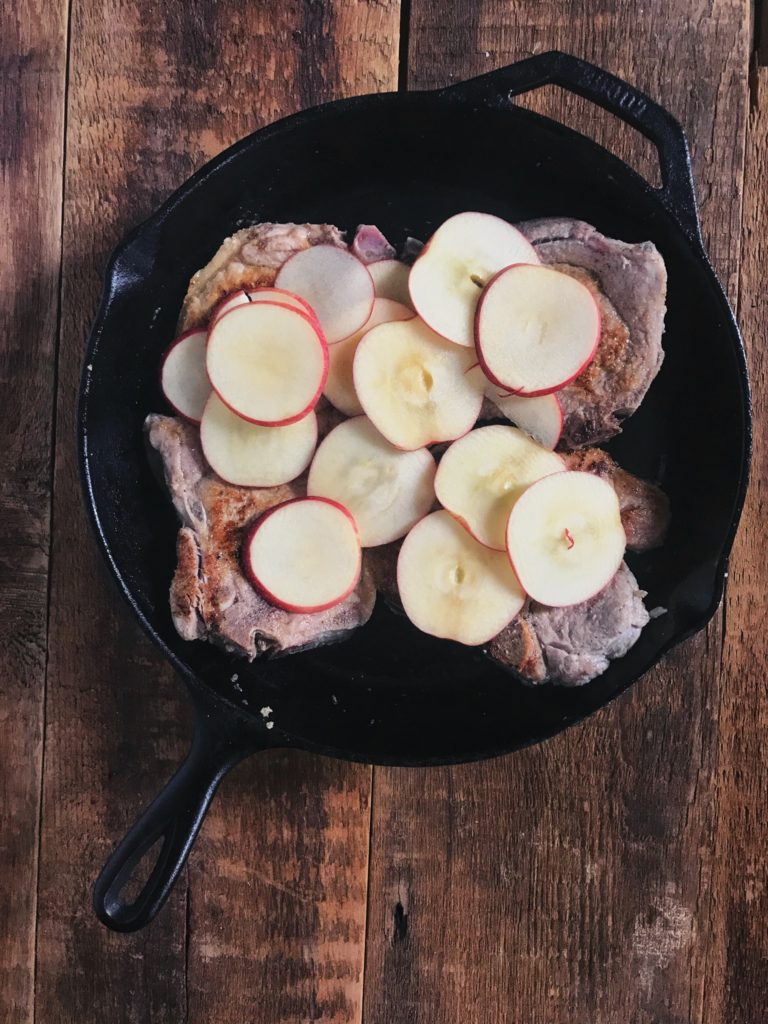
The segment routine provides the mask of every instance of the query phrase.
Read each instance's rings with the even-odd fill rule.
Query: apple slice
[[[606,480],[586,472],[570,471],[554,474],[536,482],[519,498],[510,515],[506,535],[509,557],[522,585],[532,599],[546,605],[562,607],[581,603],[600,592],[612,579],[622,562],[626,545],[618,498],[614,489]]]
[[[594,297],[587,287],[572,277],[549,267],[518,264],[500,271],[484,289],[477,308],[476,323],[477,353],[486,376],[501,388],[519,395],[531,397],[559,390],[576,378],[593,359],[600,339],[600,313]]]
[[[412,528],[402,545],[397,564],[397,584],[404,611],[413,624],[428,634],[473,646],[487,642],[499,633],[520,611],[525,601],[525,595],[504,553],[484,547],[459,525],[448,512],[441,510],[428,515]]]
[[[238,306],[217,320],[209,331],[206,358],[207,371],[213,388],[222,400],[240,417],[261,425],[285,425],[301,419],[314,407],[324,387],[328,369],[328,350],[319,328],[307,315],[284,306],[266,302],[257,302]]]
[[[206,402],[211,391],[211,385],[206,372],[206,343],[207,335],[205,331],[194,330],[182,335],[173,342],[164,355],[161,370],[161,388],[166,399],[176,412],[184,418],[199,425]]]
[[[409,320],[380,325],[367,332],[359,344],[354,360],[353,373],[356,392],[365,412],[380,432],[396,447],[409,450],[457,438],[471,429],[479,414],[482,403],[484,382],[473,351],[454,345],[435,333],[418,317]]]
[[[234,485],[248,487],[269,487],[289,482],[301,474],[310,463],[317,443],[317,420],[314,410],[302,419],[285,426],[267,427],[248,422],[231,411],[214,392],[208,400],[201,420],[200,435],[203,454],[214,471],[225,481]]]
[[[502,219],[485,213],[465,212],[451,217],[440,226],[427,243],[411,269],[409,277],[409,287],[412,303],[417,312],[431,328],[454,343],[468,347],[474,347],[474,323],[476,307],[482,290],[498,271],[513,264],[525,263],[538,264],[539,260],[535,250],[522,233]]]
[[[560,401],[555,393],[534,397],[519,396],[500,391],[495,385],[489,385],[485,390],[486,395],[503,416],[525,431],[535,440],[548,449],[554,450],[561,436],[563,424],[563,411]]]
[[[209,321],[209,329],[217,319],[238,306],[253,302],[273,302],[288,306],[306,314],[312,318],[316,318],[311,306],[303,299],[286,290],[272,287],[267,287],[250,291],[240,290],[224,298],[214,310]]]
[[[292,255],[279,270],[275,282],[277,287],[291,291],[308,302],[314,311],[329,344],[337,343],[362,328],[370,317],[375,296],[374,283],[366,266],[347,250],[331,245],[316,245]]]
[[[375,292],[377,297],[390,299],[412,308],[408,284],[410,270],[409,266],[395,259],[386,259],[369,264],[368,269],[374,282]]]
[[[390,299],[377,298],[374,302],[372,313],[369,319],[361,330],[329,348],[329,370],[324,392],[329,401],[341,412],[349,416],[359,415],[363,411],[354,388],[353,369],[353,360],[359,343],[366,332],[379,324],[412,318],[414,314],[410,308]]]
[[[435,481],[435,489],[438,500],[480,543],[497,550],[505,550],[507,521],[512,507],[526,489],[535,481],[545,476],[565,470],[565,463],[561,458],[540,445],[514,426],[491,425],[473,430],[452,444],[441,458]]]
[[[336,502],[320,497],[291,499],[270,509],[257,520],[249,532],[243,550],[243,564],[248,578],[270,603],[289,611],[309,613],[323,611],[340,603],[353,591],[359,581],[361,570],[361,548],[354,520],[348,511]]]
[[[308,477],[307,493],[336,500],[349,510],[356,522],[363,548],[389,543],[401,537],[430,510],[434,502],[435,460],[426,448],[402,452],[384,439],[364,415],[343,422],[328,434],[317,449]]]

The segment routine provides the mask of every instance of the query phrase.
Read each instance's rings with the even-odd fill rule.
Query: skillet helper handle
[[[135,931],[150,923],[164,905],[186,861],[218,784],[229,769],[253,750],[255,745],[239,746],[221,740],[215,727],[199,716],[193,742],[187,758],[170,781],[139,818],[108,859],[94,886],[93,901],[96,914],[100,921],[112,930],[123,932]],[[138,894],[126,901],[121,894],[141,862],[159,841],[161,845],[152,869]]]
[[[482,91],[486,100],[497,100],[501,90],[506,100],[547,84],[555,84],[587,99],[613,114],[639,131],[653,143],[658,153],[663,184],[657,191],[663,204],[691,240],[701,244],[701,236],[688,143],[681,125],[670,113],[639,90],[599,67],[572,55],[557,51],[549,51],[486,74],[466,83],[472,92]]]

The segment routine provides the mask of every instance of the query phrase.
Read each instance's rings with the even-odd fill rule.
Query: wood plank
[[[240,1020],[357,1022],[361,1020],[370,807],[370,768],[342,764],[298,753],[274,752],[240,766],[225,785],[191,863],[188,1001],[190,1023],[225,1024]],[[263,41],[250,57],[257,67],[282,49],[289,61],[290,73],[258,84],[252,108],[266,121],[301,107],[348,95],[396,88],[399,3],[340,0],[326,5],[251,5],[243,28],[249,38]]]
[[[492,763],[423,772],[375,770],[365,1007],[366,1020],[417,1021],[428,1006],[430,1021],[502,1022],[508,1020],[602,1024],[729,1020],[709,994],[722,989],[726,962],[721,903],[710,895],[717,818],[721,633],[719,619],[703,634],[686,644],[626,696],[588,722],[542,746]],[[738,260],[749,37],[748,6],[728,0],[672,5],[595,5],[579,0],[560,6],[490,0],[474,5],[412,0],[409,86],[436,87],[554,47],[583,55],[646,89],[679,116],[691,139],[703,222],[714,263],[735,297]],[[643,168],[649,155],[635,134],[604,113],[549,88],[526,102],[575,124]],[[714,1012],[704,1018],[705,999]]]
[[[357,1022],[361,1020],[370,812],[370,770],[305,754],[277,751],[238,767],[221,793],[190,865],[189,1021],[198,1024],[228,1024],[232,1021],[294,1022],[299,1021]]]
[[[240,4],[234,1],[180,5],[73,0],[64,240],[65,254],[54,516],[55,523],[38,968],[39,1017],[48,1024],[78,1020],[202,1022],[253,1018],[263,1004],[280,1020],[307,1019],[321,1008],[327,1021],[360,1020],[369,812],[370,769],[296,755],[275,754],[247,763],[225,783],[187,872],[156,924],[139,935],[114,936],[95,922],[88,892],[103,859],[182,754],[191,725],[180,686],[135,627],[105,572],[88,530],[76,478],[73,405],[85,338],[106,257],[117,239],[204,161],[238,137],[294,109],[347,93],[390,87],[395,83],[398,17],[396,4],[343,0],[329,4]]]
[[[0,244],[0,435],[4,438],[0,455],[0,798],[0,1020],[16,1024],[33,1021],[35,925],[39,812],[45,679],[50,512],[50,474],[55,350],[61,247],[61,209],[67,3],[23,0],[3,8],[0,18],[0,216],[3,229]]]
[[[706,1019],[745,1022],[763,1020],[768,1002],[768,823],[764,809],[768,787],[768,763],[765,756],[765,738],[768,733],[768,692],[765,675],[768,664],[768,645],[764,625],[765,593],[765,523],[768,512],[768,411],[768,355],[764,341],[768,335],[768,306],[763,279],[768,250],[768,200],[765,184],[768,179],[768,68],[761,67],[755,74],[747,139],[739,307],[739,317],[749,354],[753,393],[755,447],[751,485],[733,553],[726,603],[723,660],[724,684],[719,726],[720,748],[720,823],[712,889],[719,894],[719,920],[727,952],[724,985],[710,993],[705,1008]]]

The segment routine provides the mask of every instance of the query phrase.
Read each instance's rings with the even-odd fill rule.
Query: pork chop
[[[630,244],[605,237],[589,224],[568,218],[546,218],[517,225],[535,247],[541,260],[578,279],[592,291],[600,309],[602,321],[601,338],[595,358],[576,380],[558,393],[564,412],[564,424],[560,448],[571,449],[597,443],[620,432],[622,422],[638,408],[660,368],[664,355],[661,342],[664,323],[667,274],[663,259],[652,242]]]
[[[307,493],[304,476],[289,484],[270,488],[240,488],[225,483],[209,469],[201,450],[198,429],[176,418],[152,414],[144,422],[149,449],[159,457],[163,480],[182,523],[177,540],[177,567],[170,589],[171,614],[178,632],[186,640],[205,639],[252,660],[258,655],[291,653],[341,640],[369,619],[377,595],[370,573],[365,569],[357,587],[343,602],[328,610],[315,613],[292,613],[271,605],[249,584],[241,569],[239,556],[244,533],[256,517],[277,503]]]
[[[624,655],[636,642],[650,616],[643,603],[644,593],[624,561],[613,580],[598,594],[583,604],[562,608],[553,608],[529,602],[516,618],[497,635],[485,649],[486,655],[496,663],[512,670],[526,682],[536,684],[550,681],[559,685],[572,686],[586,684],[606,670],[610,660]],[[401,541],[379,549],[372,549],[365,554],[378,592],[395,611],[402,612],[396,578],[396,565]]]
[[[290,256],[313,245],[328,244],[346,248],[342,233],[335,226],[324,224],[288,224],[260,223],[244,229],[225,239],[210,262],[193,275],[183,303],[178,326],[180,332],[204,325],[215,307],[225,296],[241,289],[252,289],[272,286],[278,270]]]
[[[224,483],[205,464],[196,427],[171,417],[150,414],[145,425],[149,447],[159,456],[163,479],[182,523],[177,542],[178,565],[171,587],[171,611],[176,628],[185,639],[206,639],[251,659],[261,654],[287,653],[340,640],[369,619],[377,591],[392,605],[399,606],[395,571],[400,541],[365,551],[363,575],[357,589],[341,605],[317,614],[288,613],[267,603],[253,588],[240,570],[239,553],[244,533],[258,515],[279,502],[305,494],[305,477],[273,489],[238,488]],[[574,686],[603,672],[610,658],[621,656],[634,642],[648,619],[636,581],[625,565],[609,586],[585,604],[560,610],[531,604],[489,644],[488,655],[531,682],[555,681]],[[605,452],[591,450],[568,455],[570,466],[601,474],[617,488],[628,542],[636,550],[644,550],[661,542],[668,518],[666,498],[658,488],[620,469]],[[323,406],[319,411],[322,435],[336,423],[335,411]]]
[[[145,425],[149,446],[159,459],[165,483],[182,523],[177,542],[178,565],[171,588],[171,609],[177,629],[185,639],[206,639],[251,659],[261,654],[289,653],[342,639],[370,617],[377,589],[393,604],[398,604],[396,566],[399,542],[366,552],[360,585],[344,602],[322,613],[291,614],[266,603],[245,578],[238,562],[243,533],[259,514],[281,501],[305,494],[305,477],[277,488],[247,489],[224,484],[204,462],[197,428],[170,417],[151,415]],[[564,447],[578,447],[620,431],[620,420],[637,408],[660,365],[666,276],[662,260],[650,242],[634,246],[604,238],[588,225],[571,220],[543,220],[521,225],[544,261],[582,280],[594,293],[601,309],[603,329],[597,357],[589,369],[560,394],[565,409]],[[531,604],[489,646],[488,655],[534,683],[550,679],[570,686],[585,682],[604,671],[610,658],[620,656],[633,645],[648,617],[631,571],[624,564],[610,585],[584,605],[557,610]],[[212,260],[192,277],[178,326],[184,330],[203,325],[222,298],[238,289],[272,286],[279,266],[291,255],[314,244],[345,245],[341,231],[331,225],[257,224],[226,239]],[[590,450],[568,454],[569,467],[586,469],[609,479],[618,492],[629,546],[639,551],[661,542],[668,518],[667,500],[659,489],[624,472],[603,451]],[[364,261],[391,257],[391,246],[377,228],[360,226],[351,248]],[[342,418],[324,402],[318,408],[322,434]],[[402,257],[411,261],[421,245],[410,239],[411,249]]]
[[[644,594],[627,564],[623,563],[607,587],[584,603],[564,608],[553,608],[530,602],[526,609],[491,641],[486,653],[494,661],[513,670],[528,682],[536,684],[549,681],[566,686],[583,685],[605,672],[611,660],[623,656],[636,642],[650,617],[643,603]]]
[[[582,685],[605,671],[610,660],[626,653],[636,641],[649,618],[642,599],[644,595],[626,562],[605,589],[584,604],[563,608],[551,608],[531,602],[486,648],[486,654],[497,663],[510,668],[529,683],[554,682],[563,685]],[[598,449],[588,449],[565,456],[569,469],[592,472],[608,480],[616,489],[629,550],[640,552],[659,546],[663,541],[669,522],[668,499],[658,487],[621,469],[608,454]],[[401,541],[366,551],[367,564],[378,592],[394,610],[402,610],[397,588],[396,567]]]

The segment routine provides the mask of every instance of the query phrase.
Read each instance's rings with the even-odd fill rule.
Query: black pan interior
[[[671,644],[705,624],[717,605],[734,518],[740,504],[748,433],[746,387],[738,337],[727,304],[699,246],[685,238],[652,189],[624,165],[586,138],[522,109],[483,110],[438,94],[397,94],[335,104],[286,120],[241,143],[185,187],[118,252],[107,281],[108,294],[94,330],[81,424],[85,440],[86,478],[99,530],[120,583],[146,625],[188,677],[253,715],[266,703],[275,710],[273,738],[349,757],[398,763],[466,760],[511,750],[546,737],[599,708],[648,669]],[[669,540],[661,550],[629,560],[653,606],[668,610],[647,627],[635,649],[584,689],[528,688],[475,651],[427,637],[379,605],[371,623],[343,644],[252,666],[203,644],[182,642],[171,625],[167,591],[174,566],[176,517],[149,470],[141,438],[145,414],[166,409],[157,386],[159,358],[171,336],[190,275],[210,258],[224,236],[255,220],[329,221],[350,230],[359,222],[375,222],[398,245],[409,235],[424,238],[447,216],[466,209],[488,210],[512,221],[539,216],[566,215],[586,219],[605,234],[630,241],[652,239],[666,260],[670,277],[664,365],[643,406],[609,448],[626,469],[659,480],[672,500],[673,518]]]

